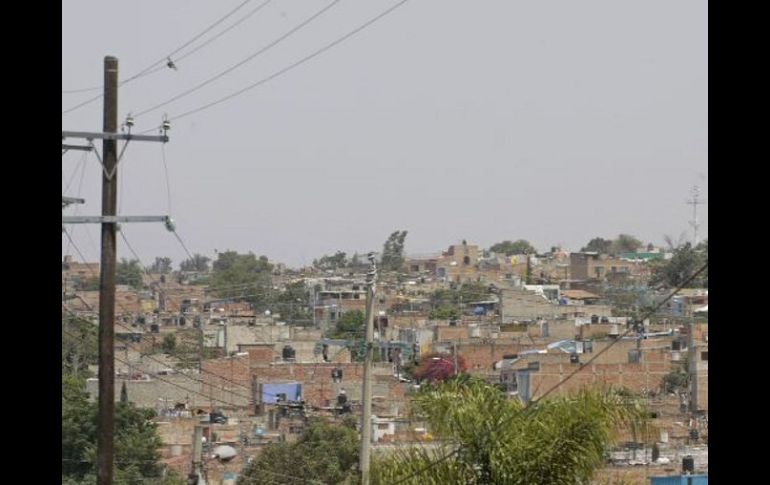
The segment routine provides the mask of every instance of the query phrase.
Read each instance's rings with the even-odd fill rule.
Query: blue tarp
[[[290,402],[294,401],[298,401],[301,399],[302,391],[302,387],[301,383],[292,383],[270,384],[266,383],[262,385],[262,402],[268,404],[273,404],[277,402],[277,398],[279,394],[286,394],[286,400]]]

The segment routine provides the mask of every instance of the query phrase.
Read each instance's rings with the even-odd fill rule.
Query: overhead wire
[[[310,54],[279,70],[270,75],[227,95],[210,102],[176,115],[171,116],[168,120],[179,120],[208,109],[238,96],[246,92],[270,81],[284,74],[322,54],[345,41],[378,21],[402,6],[410,0],[402,0],[346,34],[327,44]],[[157,126],[141,132],[142,134],[151,132],[156,130],[161,126]]]
[[[273,1],[271,0],[267,0],[262,3],[225,29],[220,32],[213,37],[186,53],[173,59],[175,65],[176,64],[205,47],[246,20]],[[148,75],[161,70],[165,70],[167,66],[158,66],[146,74]]]
[[[146,67],[142,70],[119,83],[121,87],[135,80],[157,71],[153,69],[160,64],[170,61],[171,57],[185,48],[197,40],[238,11],[252,0],[244,0],[244,1],[189,40],[162,58]],[[73,111],[89,104],[103,97],[103,94],[98,94],[62,112],[62,115],[67,114]],[[95,91],[102,88],[102,86],[92,86],[94,87],[66,90],[61,91],[64,94]],[[255,13],[254,11],[246,15],[249,17]],[[265,6],[270,0],[261,6]],[[227,31],[232,29],[232,25]]]
[[[185,97],[199,90],[249,62],[277,45],[281,42],[300,30],[322,15],[340,2],[342,0],[332,0],[331,2],[281,36],[235,64],[217,74],[194,86],[164,101],[158,103],[148,108],[140,110],[134,113],[134,118],[137,118],[147,113],[154,111],[175,101]]]
[[[632,326],[614,340],[606,347],[597,353],[589,360],[582,364],[566,377],[550,388],[537,398],[530,400],[523,410],[524,413],[532,410],[537,403],[557,389],[594,361],[618,342],[625,336],[626,336],[636,329]],[[640,320],[644,320],[653,315],[678,293],[708,268],[708,261],[706,260],[703,265],[675,288],[670,294],[642,316]],[[461,450],[459,448],[444,456],[427,464],[426,466],[412,473],[404,478],[393,483],[393,485],[399,485],[424,473],[430,469],[447,460],[458,453]],[[520,415],[516,415],[500,423],[499,428],[509,423],[510,419],[520,417]]]
[[[201,391],[197,391],[186,387],[172,381],[165,379],[159,375],[155,375],[154,378],[161,381],[190,393],[201,396],[210,401],[216,401],[236,408],[241,406],[234,403],[205,394]],[[127,366],[131,366],[131,364],[115,356],[114,355],[114,360]],[[62,332],[74,339],[78,339],[77,336],[63,329]],[[83,344],[82,340],[77,342],[79,344]]]
[[[209,374],[232,384],[236,385],[245,389],[250,390],[248,386],[239,383],[219,374],[200,368],[201,372]],[[72,239],[70,238],[74,248],[83,260],[83,264],[86,261],[82,253]],[[133,329],[116,320],[115,324],[130,331],[133,331]],[[77,317],[75,313],[65,305],[63,305],[66,311]],[[159,363],[165,364],[165,363],[156,359],[151,356],[145,356],[152,360]],[[93,277],[98,278],[94,270],[90,267],[87,268],[91,271]],[[124,306],[119,303],[118,304],[125,313],[132,313],[126,310]],[[203,383],[203,381],[199,381],[191,376],[184,374],[189,379]],[[122,231],[120,231],[125,243],[130,247]],[[231,390],[223,388],[219,388],[226,392],[232,392]],[[249,399],[247,396],[239,395],[239,397],[243,397]],[[138,256],[134,252],[135,257]],[[208,386],[212,384],[204,384]],[[67,236],[69,238],[68,233]]]

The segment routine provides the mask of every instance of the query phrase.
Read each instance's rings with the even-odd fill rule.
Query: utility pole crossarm
[[[93,223],[97,224],[112,223],[129,223],[152,222],[162,222],[166,223],[170,220],[170,216],[127,216],[108,215],[104,216],[62,216],[62,224],[82,224]]]
[[[62,196],[62,206],[63,208],[71,204],[84,204],[85,200],[81,198],[76,198],[64,196]]]
[[[84,146],[80,145],[76,145],[64,144],[63,142],[62,146],[62,150],[66,151],[70,150],[91,151],[93,150],[93,147],[89,145]]]
[[[94,132],[70,131],[62,131],[62,139],[71,138],[78,138],[90,140],[98,139],[107,140],[125,140],[148,141],[161,142],[165,143],[169,141],[169,137],[166,135],[136,135],[128,133]]]

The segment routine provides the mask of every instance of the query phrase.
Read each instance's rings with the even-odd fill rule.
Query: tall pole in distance
[[[371,367],[372,363],[374,330],[373,319],[373,306],[375,294],[376,267],[374,253],[369,253],[368,258],[370,262],[370,270],[367,274],[366,282],[367,286],[367,294],[365,320],[366,330],[366,341],[363,380],[363,405],[361,435],[360,469],[362,480],[362,485],[370,485],[370,475],[371,433],[372,429],[371,416],[372,397],[371,376]]]
[[[458,365],[457,348],[457,344],[455,340],[453,343],[453,357],[454,375],[457,376],[458,374]]]
[[[102,223],[101,240],[101,248],[99,314],[99,340],[98,373],[99,392],[98,399],[97,448],[97,485],[111,485],[113,481],[114,401],[114,330],[115,306],[116,242],[116,223]],[[117,188],[117,140],[103,138],[102,212],[103,216],[116,216]],[[108,133],[116,133],[118,128],[118,59],[108,55],[104,60],[103,132]]]

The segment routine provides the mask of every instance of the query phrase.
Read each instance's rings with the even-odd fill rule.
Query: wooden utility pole
[[[374,324],[373,319],[373,306],[375,294],[376,266],[373,252],[369,254],[370,270],[367,274],[367,294],[365,320],[366,330],[366,339],[363,382],[363,409],[362,413],[360,467],[362,485],[369,485],[370,481],[369,471],[370,471],[371,437],[372,426],[371,419],[372,391],[371,384],[371,372],[373,349]]]
[[[117,224],[124,222],[165,222],[168,230],[174,231],[173,221],[167,216],[116,216],[118,182],[117,165],[119,161],[117,146],[118,140],[152,141],[165,143],[169,140],[166,133],[170,127],[168,120],[164,120],[160,136],[144,135],[132,135],[129,130],[134,121],[129,117],[126,121],[129,133],[118,133],[118,59],[108,55],[104,59],[103,132],[62,131],[63,150],[75,149],[93,151],[99,156],[91,141],[100,138],[103,142],[102,156],[98,158],[102,164],[102,216],[62,216],[62,224],[89,223],[98,223],[102,226],[99,299],[98,413],[97,422],[97,485],[113,485],[114,433],[114,335],[115,313],[116,243]],[[88,139],[89,146],[76,146],[63,143],[66,138]],[[62,196],[63,207],[71,203],[83,203],[83,199],[75,199]]]
[[[97,437],[97,485],[111,485],[113,481],[114,402],[115,398],[114,385],[114,330],[115,308],[116,244],[116,222],[103,222],[101,234],[101,250],[99,308],[99,334],[98,379],[99,383]],[[102,216],[115,216],[117,199],[117,143],[116,139],[104,138],[103,142],[102,207]],[[116,133],[118,128],[118,59],[108,55],[104,60],[104,86],[103,129],[104,133]]]

